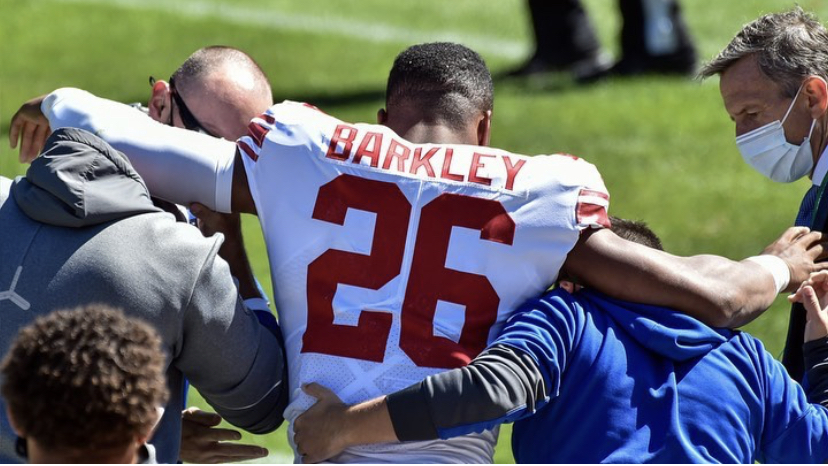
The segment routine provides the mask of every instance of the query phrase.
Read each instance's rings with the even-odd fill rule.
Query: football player
[[[74,89],[61,89],[24,105],[13,120],[39,121],[52,127],[79,126],[97,133],[128,155],[155,195],[180,203],[201,202],[220,211],[257,212],[262,225],[270,262],[276,305],[285,337],[292,394],[286,417],[291,422],[314,401],[299,389],[302,383],[317,382],[330,387],[347,403],[386,394],[448,368],[461,367],[482,351],[519,303],[544,291],[563,269],[578,280],[618,298],[675,307],[715,325],[741,325],[768,307],[778,293],[807,278],[809,272],[827,267],[813,262],[822,252],[818,234],[794,228],[754,259],[737,262],[715,256],[677,257],[624,241],[606,229],[609,194],[594,166],[569,154],[527,157],[488,147],[493,97],[491,74],[478,54],[458,44],[434,43],[412,46],[397,57],[389,75],[385,108],[378,112],[379,125],[345,123],[306,104],[287,102],[274,106],[250,123],[248,134],[235,144],[158,124],[117,103]],[[334,461],[490,462],[497,433],[487,431],[446,440],[345,449]]]

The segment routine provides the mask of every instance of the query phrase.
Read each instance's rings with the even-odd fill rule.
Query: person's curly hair
[[[125,317],[122,312],[102,305],[92,305],[71,310],[61,310],[39,318],[21,330],[0,367],[4,380],[0,392],[5,399],[18,428],[42,447],[55,450],[78,449],[97,451],[128,446],[137,436],[147,434],[158,418],[157,408],[165,405],[168,395],[165,380],[165,360],[159,337],[153,328],[138,320]]]

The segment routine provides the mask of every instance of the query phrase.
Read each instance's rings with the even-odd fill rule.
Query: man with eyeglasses
[[[173,73],[168,82],[151,78],[152,92],[148,105],[148,114],[155,120],[172,126],[194,130],[216,137],[233,140],[245,135],[250,120],[273,105],[272,92],[266,76],[257,63],[247,54],[237,49],[223,46],[211,46],[197,50]]]
[[[235,140],[246,134],[249,121],[273,105],[272,91],[267,77],[254,59],[241,50],[224,46],[209,46],[197,50],[173,73],[167,82],[150,77],[151,95],[147,107],[138,107],[155,120],[165,124],[231,140]],[[216,427],[222,419],[219,415],[190,408],[183,413],[181,458],[188,462],[236,461],[258,457],[256,446],[214,441],[219,440],[236,440],[237,432]],[[238,214],[222,215],[199,205],[193,205],[189,217],[191,223],[198,216],[198,226],[207,237],[217,232],[224,232],[225,240],[220,255],[231,264],[231,273],[250,278],[253,274],[235,274],[238,267],[250,268],[243,245]],[[258,282],[249,283],[239,280],[240,292],[249,308],[268,310],[267,299]]]

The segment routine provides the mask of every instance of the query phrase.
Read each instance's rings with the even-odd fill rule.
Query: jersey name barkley
[[[392,137],[389,144],[383,146],[384,133],[375,131],[361,131],[355,126],[344,124],[337,124],[326,154],[327,158],[361,164],[365,158],[374,169],[380,166],[385,170],[391,170],[402,173],[421,174],[429,178],[437,178],[450,181],[462,182],[466,181],[487,186],[492,186],[492,179],[482,174],[491,170],[490,164],[501,164],[506,176],[503,182],[503,189],[513,190],[516,176],[527,162],[511,155],[499,153],[489,153],[472,149],[470,162],[463,170],[453,166],[455,148],[446,146],[411,147],[397,138]],[[434,161],[442,159],[436,167]]]

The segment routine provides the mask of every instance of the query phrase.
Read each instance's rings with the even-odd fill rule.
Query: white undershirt
[[[813,185],[820,186],[825,177],[828,172],[828,148],[827,146],[818,159],[815,167],[813,172],[812,181]]]

